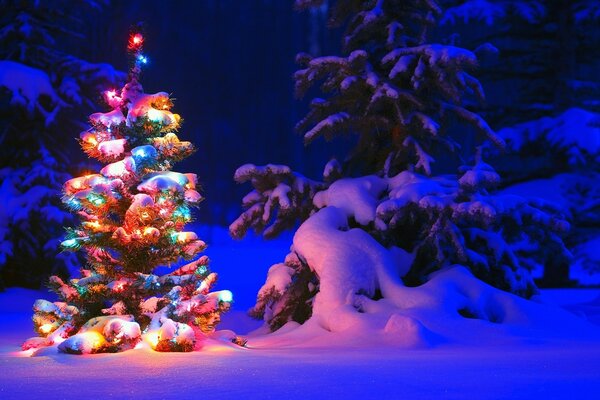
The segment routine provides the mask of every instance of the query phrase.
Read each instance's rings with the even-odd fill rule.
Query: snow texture
[[[390,346],[377,340],[381,336],[393,336],[392,331],[414,332],[416,325],[396,316],[385,322],[388,334],[371,330],[360,332],[331,333],[315,326],[303,329],[287,326],[289,331],[263,336],[258,332],[250,335],[254,344],[245,349],[228,345],[223,342],[206,341],[202,353],[157,353],[143,345],[124,353],[78,357],[58,353],[55,347],[40,351],[36,357],[26,357],[29,353],[19,351],[19,345],[30,333],[30,306],[35,299],[49,294],[14,288],[0,294],[0,361],[8,372],[0,377],[3,400],[22,399],[25,392],[32,400],[65,397],[65,386],[74,395],[87,398],[136,397],[179,399],[203,392],[222,398],[347,399],[384,398],[470,398],[487,399],[558,398],[585,399],[600,391],[599,376],[600,336],[589,340],[548,340],[541,337],[507,340],[478,340],[474,338],[484,327],[500,325],[472,319],[471,325],[476,331],[469,336],[479,343],[475,346],[440,341],[434,346],[408,350],[400,346]],[[255,259],[255,254],[269,254],[277,248],[283,255],[285,243],[266,242],[253,238],[234,246],[220,231],[212,230],[212,257],[224,267],[221,276],[224,286],[233,287],[238,281],[237,300],[250,305],[258,282],[249,285],[250,276],[240,277],[234,268],[225,268],[225,261],[230,259],[231,265]],[[590,321],[600,322],[599,290],[563,289],[544,291],[540,299],[545,305],[542,310],[559,309],[587,316]],[[224,314],[222,323],[242,333],[247,320],[241,312]],[[127,383],[127,389],[114,384],[114,376]],[[198,380],[199,370],[203,371],[203,379]],[[261,379],[247,379],[258,375]],[[261,268],[258,263],[252,268]]]
[[[39,111],[48,115],[53,114],[58,110],[57,106],[63,102],[55,91],[46,72],[14,61],[4,60],[0,62],[0,86],[11,92],[11,105],[22,107],[30,112]],[[47,109],[43,107],[44,101],[48,101],[53,105],[52,109]]]
[[[555,117],[544,117],[540,119],[519,124],[499,130],[498,135],[507,141],[511,149],[518,150],[528,143],[544,138],[552,145],[569,153],[579,152],[597,156],[600,152],[600,118],[598,114],[578,108],[572,108]]]
[[[360,338],[411,348],[433,346],[443,342],[470,344],[490,343],[522,337],[566,338],[575,336],[589,339],[598,336],[598,330],[583,320],[562,311],[501,291],[482,282],[461,266],[451,266],[434,274],[428,282],[418,287],[405,287],[398,276],[394,255],[361,229],[348,229],[348,214],[336,207],[329,206],[320,210],[302,225],[295,234],[293,249],[313,269],[320,279],[320,289],[315,297],[312,317],[300,327],[294,329],[289,327],[276,335],[279,343],[285,342],[291,345],[305,345],[305,341],[324,344],[317,331],[348,334]],[[378,301],[370,299],[378,288],[383,298]],[[266,339],[250,345],[268,344],[270,340]]]

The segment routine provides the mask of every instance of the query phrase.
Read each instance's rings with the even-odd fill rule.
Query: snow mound
[[[428,282],[418,287],[405,287],[397,273],[398,249],[388,250],[362,229],[349,229],[347,212],[337,207],[327,206],[317,212],[300,227],[294,237],[293,251],[311,267],[319,278],[319,292],[315,295],[311,318],[302,325],[292,322],[270,335],[249,338],[249,347],[328,346],[355,346],[386,345],[414,348],[434,346],[443,343],[475,345],[519,341],[576,338],[587,340],[600,339],[600,329],[568,312],[540,302],[527,300],[495,288],[474,277],[468,269],[459,265],[450,266],[432,274]]]

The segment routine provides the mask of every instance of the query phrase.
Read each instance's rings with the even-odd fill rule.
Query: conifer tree
[[[239,183],[250,182],[255,189],[243,199],[244,213],[229,227],[233,237],[241,237],[251,227],[269,237],[300,222],[291,251],[283,263],[272,266],[251,314],[264,320],[274,330],[291,320],[304,323],[310,316],[319,299],[330,298],[337,288],[353,286],[354,292],[378,301],[381,295],[372,277],[378,275],[374,265],[335,265],[336,271],[321,271],[328,256],[305,244],[320,231],[347,232],[347,237],[375,239],[382,247],[399,256],[397,269],[403,284],[413,286],[427,282],[433,272],[456,265],[465,266],[478,278],[492,285],[527,298],[536,293],[536,287],[528,271],[552,257],[569,258],[560,236],[569,226],[560,213],[550,205],[514,196],[503,196],[492,193],[500,178],[491,166],[483,162],[481,151],[476,155],[474,165],[462,168],[456,176],[434,176],[432,166],[436,156],[458,148],[456,130],[469,125],[481,134],[482,141],[503,149],[504,143],[491,129],[482,117],[468,109],[468,104],[484,95],[480,83],[470,72],[477,64],[477,54],[463,48],[431,42],[430,33],[441,13],[436,1],[424,0],[404,1],[396,0],[362,1],[336,1],[331,7],[330,25],[345,28],[342,56],[312,57],[301,53],[297,59],[302,68],[295,73],[296,91],[302,96],[317,85],[324,96],[312,100],[308,115],[297,125],[307,144],[321,136],[328,140],[339,134],[355,134],[358,146],[340,163],[333,159],[325,166],[322,181],[313,181],[282,165],[241,166],[234,176]],[[367,260],[369,244],[347,245]],[[301,8],[319,6],[320,0],[300,0],[295,3]],[[335,281],[335,277],[344,277],[344,282]]]
[[[36,1],[32,0],[0,0],[0,128],[0,201],[2,205],[0,212],[0,286],[23,286],[38,289],[47,281],[49,275],[56,274],[67,276],[76,270],[77,258],[69,252],[56,256],[63,228],[74,223],[70,214],[60,207],[60,183],[66,180],[76,165],[66,150],[73,141],[65,132],[81,129],[84,124],[81,117],[96,104],[98,90],[109,85],[122,84],[126,75],[107,64],[88,62],[69,50],[65,43],[83,40],[82,14],[90,11],[97,12],[102,8],[102,2],[90,0],[79,2],[75,5],[63,0]]]
[[[193,154],[194,148],[190,142],[180,141],[176,133],[181,121],[180,116],[169,111],[174,106],[167,93],[145,94],[139,81],[141,69],[148,59],[142,52],[145,37],[139,30],[131,34],[128,48],[132,62],[128,81],[121,90],[108,90],[104,94],[111,111],[90,115],[91,128],[80,135],[81,146],[89,156],[107,164],[100,172],[71,179],[64,184],[63,202],[80,217],[81,224],[68,232],[61,246],[68,251],[84,250],[88,265],[81,270],[82,278],[65,281],[56,276],[50,277],[50,286],[59,296],[60,302],[37,301],[34,306],[34,329],[42,337],[25,342],[24,348],[48,345],[66,340],[59,345],[60,350],[71,353],[88,353],[121,351],[135,346],[144,334],[151,347],[159,351],[191,351],[204,335],[213,331],[220,318],[220,313],[228,309],[232,298],[230,291],[209,292],[217,276],[208,270],[209,259],[205,256],[197,257],[207,245],[193,232],[184,231],[184,227],[191,219],[191,209],[201,203],[202,197],[197,190],[197,176],[191,173],[184,174],[170,171],[174,164]],[[152,273],[157,266],[168,265],[181,259],[194,260],[162,277]]]

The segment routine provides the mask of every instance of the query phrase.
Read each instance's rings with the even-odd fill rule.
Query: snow
[[[292,277],[294,272],[292,268],[289,267],[283,263],[279,263],[271,266],[268,271],[266,281],[257,294],[266,294],[269,290],[274,289],[278,293],[282,294],[292,281]]]
[[[184,192],[183,186],[188,183],[188,179],[185,175],[171,172],[162,172],[158,173],[149,174],[150,177],[146,179],[137,187],[138,191],[153,194],[163,191],[180,192]]]
[[[127,123],[130,127],[139,117],[147,117],[150,121],[160,123],[166,126],[176,124],[179,120],[179,116],[170,112],[166,109],[157,109],[152,106],[156,103],[164,103],[169,101],[169,95],[165,92],[160,92],[153,94],[143,94],[135,97],[132,103],[129,104],[129,110],[127,116]]]
[[[599,114],[576,108],[570,108],[561,115],[554,117],[544,117],[540,119],[519,124],[499,130],[497,134],[509,143],[509,147],[514,150],[518,150],[526,144],[542,138],[546,138],[550,144],[560,149],[568,150],[575,149],[593,155],[597,155],[600,151],[600,127],[598,126],[600,119]]]
[[[346,122],[350,117],[349,113],[344,112],[340,112],[329,116],[325,118],[316,124],[312,129],[305,133],[304,138],[306,144],[312,141],[318,136],[322,134],[328,136],[327,130],[337,125],[340,125]]]
[[[41,110],[42,97],[46,97],[53,103],[59,103],[60,99],[52,86],[49,76],[43,71],[14,61],[2,60],[0,63],[0,86],[9,90],[12,94],[11,103],[21,105],[31,112],[37,108]]]
[[[125,150],[125,145],[127,141],[126,139],[116,139],[102,142],[98,145],[98,149],[103,156],[108,157],[115,157],[119,156],[123,154]]]
[[[500,191],[505,194],[513,194],[530,198],[537,198],[552,202],[558,206],[566,208],[569,203],[565,191],[566,186],[576,178],[575,174],[566,173],[562,174],[559,174],[549,178],[537,179],[512,185]]]
[[[469,337],[478,344],[437,341],[440,337],[423,333],[436,327],[406,317],[394,316],[380,322],[377,329],[331,333],[313,325],[302,328],[289,324],[273,335],[262,337],[260,328],[246,349],[220,342],[207,342],[200,351],[182,354],[155,352],[144,346],[121,353],[78,356],[58,353],[52,348],[33,358],[19,351],[20,344],[32,334],[31,307],[37,298],[53,299],[51,294],[15,288],[0,294],[0,364],[11,372],[0,377],[0,389],[3,399],[22,398],[24,392],[28,398],[61,398],[67,394],[82,397],[141,397],[175,399],[194,397],[199,393],[210,393],[210,397],[277,398],[293,399],[320,398],[480,398],[587,398],[600,391],[599,375],[600,337],[589,339],[549,339],[534,334],[511,340],[493,334],[486,343],[476,337],[486,330],[499,331],[502,324],[473,319],[469,324],[475,331]],[[245,310],[254,304],[255,295],[264,281],[267,267],[282,259],[289,250],[290,236],[268,242],[252,235],[243,241],[232,241],[225,229],[201,226],[192,228],[211,246],[206,251],[219,275],[218,287],[231,289],[235,298],[233,310],[224,314],[218,329],[232,329],[240,335],[259,329],[260,323],[245,316]],[[541,300],[556,307],[563,307],[600,324],[600,290],[565,289],[542,291]],[[454,291],[440,278],[428,291]],[[396,337],[392,344],[377,340],[382,336]],[[481,295],[480,306],[494,300]],[[523,331],[531,330],[534,321],[525,322]],[[515,303],[502,301],[503,306],[509,310]],[[395,334],[398,330],[411,332],[405,337]],[[466,296],[478,295],[468,288]],[[115,386],[115,377],[125,384]],[[426,320],[435,321],[434,314]]]
[[[476,64],[477,62],[477,58],[473,52],[459,47],[437,44],[429,44],[419,46],[402,48],[398,48],[391,51],[381,60],[385,64],[395,61],[406,55],[419,55],[425,57],[427,63],[431,68],[437,64],[448,64],[457,60],[461,60]],[[424,59],[421,57],[420,61]]]
[[[506,18],[513,13],[530,23],[536,23],[543,17],[546,11],[544,5],[539,1],[506,1],[468,0],[459,5],[447,8],[441,21],[442,24],[456,24],[460,22],[467,23],[473,20],[479,20],[485,22],[488,26],[492,26],[496,21]]]
[[[572,231],[578,229],[578,224],[582,224],[585,234],[582,239],[573,244],[572,252],[574,257],[570,270],[569,278],[585,285],[600,285],[600,277],[597,272],[600,265],[600,231],[597,227],[597,217],[598,197],[596,193],[599,177],[597,173],[588,173],[584,175],[576,173],[562,173],[551,177],[542,179],[536,179],[512,185],[501,190],[501,195],[516,195],[530,198],[540,202],[546,202],[554,205],[571,218],[575,220]],[[541,275],[542,271],[534,271],[535,276]]]
[[[124,122],[125,122],[125,118],[121,110],[117,108],[110,112],[106,113],[97,113],[91,114],[89,118],[92,123],[101,124],[109,128],[113,125],[119,125]]]
[[[434,346],[440,343],[455,343],[475,345],[535,338],[599,338],[600,330],[567,313],[496,289],[478,280],[462,266],[452,266],[435,273],[427,283],[415,288],[405,287],[400,281],[392,254],[361,229],[348,229],[348,214],[336,207],[329,206],[320,210],[301,225],[294,237],[294,251],[309,264],[320,280],[320,287],[314,301],[312,317],[301,327],[279,335],[279,343],[293,346],[331,342],[331,337],[317,333],[323,330],[342,337],[352,331],[356,337],[368,336],[372,342],[411,347]],[[370,300],[376,289],[380,290],[383,297],[381,301]],[[399,327],[408,328],[399,338],[389,332],[396,332]],[[342,338],[332,341],[337,344],[346,343]],[[263,345],[268,346],[270,342],[267,338]]]
[[[322,208],[328,205],[334,206],[344,210],[347,214],[352,216],[362,225],[366,225],[375,220],[376,200],[387,187],[387,183],[384,179],[373,176],[366,176],[360,178],[339,180],[335,182],[327,189],[316,194],[313,200],[316,207]],[[352,201],[347,200],[352,199]]]
[[[158,353],[143,346],[122,353],[79,356],[58,353],[51,348],[35,358],[17,351],[20,343],[31,334],[31,306],[36,298],[49,296],[35,291],[14,288],[0,294],[0,363],[9,373],[0,376],[0,392],[5,400],[23,398],[24,392],[29,399],[63,398],[67,395],[86,398],[115,397],[141,397],[171,399],[192,398],[201,393],[210,393],[210,398],[293,399],[435,398],[521,399],[526,398],[591,398],[600,391],[599,341],[549,341],[534,339],[508,343],[499,341],[477,346],[443,343],[430,347],[406,349],[373,343],[369,337],[348,338],[332,335],[325,344],[308,343],[301,347],[284,347],[277,344],[283,334],[277,333],[269,338],[271,348],[242,348],[209,342],[201,351],[190,353]],[[242,315],[243,304],[251,305],[269,259],[280,259],[289,245],[288,241],[266,242],[256,238],[234,243],[227,239],[225,230],[211,229],[200,236],[212,238],[211,257],[221,273],[221,286],[233,289],[240,308],[224,315],[221,326],[243,334],[257,325]],[[600,290],[563,289],[543,291],[543,301],[588,315],[600,315]],[[418,330],[418,326],[406,319],[393,317],[387,325],[388,333],[400,328]],[[241,264],[253,274],[240,274],[235,265]],[[343,338],[344,346],[329,346]]]

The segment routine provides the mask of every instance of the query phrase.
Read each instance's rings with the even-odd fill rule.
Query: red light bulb
[[[141,45],[143,41],[143,37],[140,33],[136,33],[132,35],[130,41],[132,45],[137,46]]]

